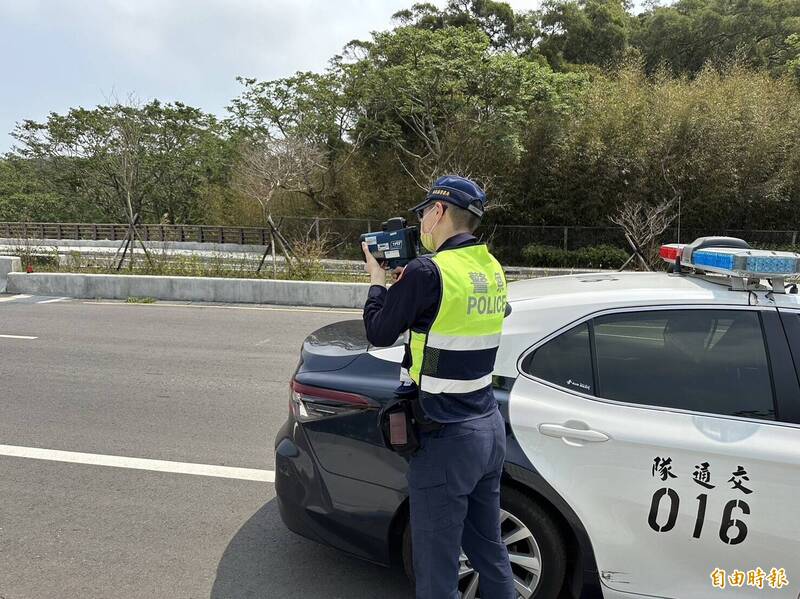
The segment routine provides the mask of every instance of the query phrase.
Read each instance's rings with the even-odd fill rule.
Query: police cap
[[[423,201],[414,207],[410,211],[418,214],[420,210],[433,202],[438,201],[448,202],[471,212],[480,218],[483,216],[486,200],[486,194],[478,185],[469,179],[453,175],[447,175],[438,178],[431,187]]]

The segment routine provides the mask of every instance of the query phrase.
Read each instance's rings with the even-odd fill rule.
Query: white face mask
[[[423,217],[420,223],[420,242],[424,248],[431,252],[435,252],[437,248],[435,246],[432,233],[433,231],[439,223],[441,219],[437,220],[428,232],[425,232],[425,222],[429,214],[434,211],[432,207]]]

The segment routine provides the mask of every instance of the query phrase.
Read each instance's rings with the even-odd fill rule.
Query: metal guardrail
[[[198,225],[177,225],[141,224],[137,228],[144,241],[163,241],[213,243],[223,243],[265,245],[269,244],[269,229],[256,227],[237,227]],[[124,240],[129,225],[113,223],[46,223],[0,222],[0,237],[32,239],[99,240]]]

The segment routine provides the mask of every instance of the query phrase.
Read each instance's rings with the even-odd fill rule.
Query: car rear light
[[[372,403],[369,399],[361,395],[303,384],[293,379],[290,384],[291,392],[290,407],[296,419],[301,422],[306,422],[350,413],[371,407]]]

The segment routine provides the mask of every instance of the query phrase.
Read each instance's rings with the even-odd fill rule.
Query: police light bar
[[[747,250],[724,248],[717,249],[704,249],[693,252],[691,259],[692,263],[696,268],[754,278],[778,275],[788,276],[789,275],[800,274],[800,254],[765,250]]]
[[[674,244],[661,245],[659,254],[664,261],[675,264],[679,258],[681,265],[700,271],[714,272],[727,275],[754,279],[759,278],[784,277],[800,274],[800,253],[725,247],[703,247],[693,250],[692,245]]]

